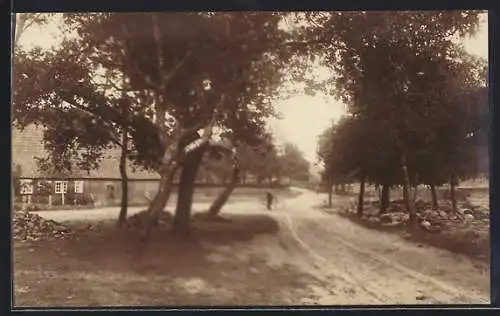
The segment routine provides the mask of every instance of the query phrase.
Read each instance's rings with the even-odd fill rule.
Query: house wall
[[[122,188],[121,181],[117,180],[109,181],[111,180],[99,180],[86,180],[84,184],[84,190],[86,194],[93,194],[96,205],[100,206],[113,205],[121,202]],[[143,180],[139,181],[129,180],[128,185],[128,201],[130,205],[137,204],[143,204],[147,201],[146,195],[147,191],[152,198],[158,187],[158,180]]]

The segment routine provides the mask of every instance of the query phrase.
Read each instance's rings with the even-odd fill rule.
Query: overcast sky
[[[313,97],[302,95],[296,95],[290,99],[277,103],[277,107],[284,117],[280,120],[270,120],[269,125],[275,135],[278,142],[289,141],[295,143],[305,155],[310,162],[315,163],[316,157],[317,139],[320,133],[326,129],[331,123],[332,119],[336,119],[345,113],[345,106],[332,98],[322,95],[317,95]],[[47,26],[40,28],[32,27],[25,32],[20,39],[19,44],[25,48],[31,48],[37,46],[48,48],[58,45],[61,39],[61,34],[58,23],[52,23]],[[487,16],[483,14],[480,29],[475,37],[467,39],[464,43],[465,47],[469,52],[483,57],[487,60],[488,49]]]

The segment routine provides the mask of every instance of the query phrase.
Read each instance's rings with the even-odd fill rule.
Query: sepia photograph
[[[11,116],[12,156],[12,304],[13,308],[143,308],[216,307],[446,305],[490,303],[490,239],[488,43],[488,11],[325,11],[16,13],[12,15],[12,93]]]

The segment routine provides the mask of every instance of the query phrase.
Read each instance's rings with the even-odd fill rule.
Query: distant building
[[[45,177],[38,169],[35,157],[44,157],[46,153],[43,144],[43,129],[35,126],[29,126],[22,131],[12,128],[12,155],[13,169],[21,172],[17,175],[20,185],[15,199],[20,200],[24,196],[37,195],[37,191],[43,187],[49,187],[51,198],[55,203],[61,203],[60,199],[66,196],[64,204],[80,204],[83,200],[93,199],[96,205],[113,205],[121,200],[121,187],[119,167],[120,148],[109,150],[108,157],[104,159],[97,170],[86,171],[75,169],[70,176],[60,177]],[[146,194],[153,195],[157,189],[159,177],[157,173],[133,169],[130,163],[127,169],[129,180],[129,203],[144,203]]]

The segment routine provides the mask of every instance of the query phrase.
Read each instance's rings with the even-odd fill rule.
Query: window
[[[68,183],[67,181],[55,181],[55,193],[59,194],[68,192],[67,191]]]
[[[23,194],[33,194],[33,181],[30,179],[22,179],[24,180],[20,180],[20,193]]]
[[[74,184],[74,192],[77,193],[83,193],[83,181],[75,181]]]
[[[43,194],[50,194],[52,189],[52,181],[39,180],[38,182],[37,180],[37,192]]]

